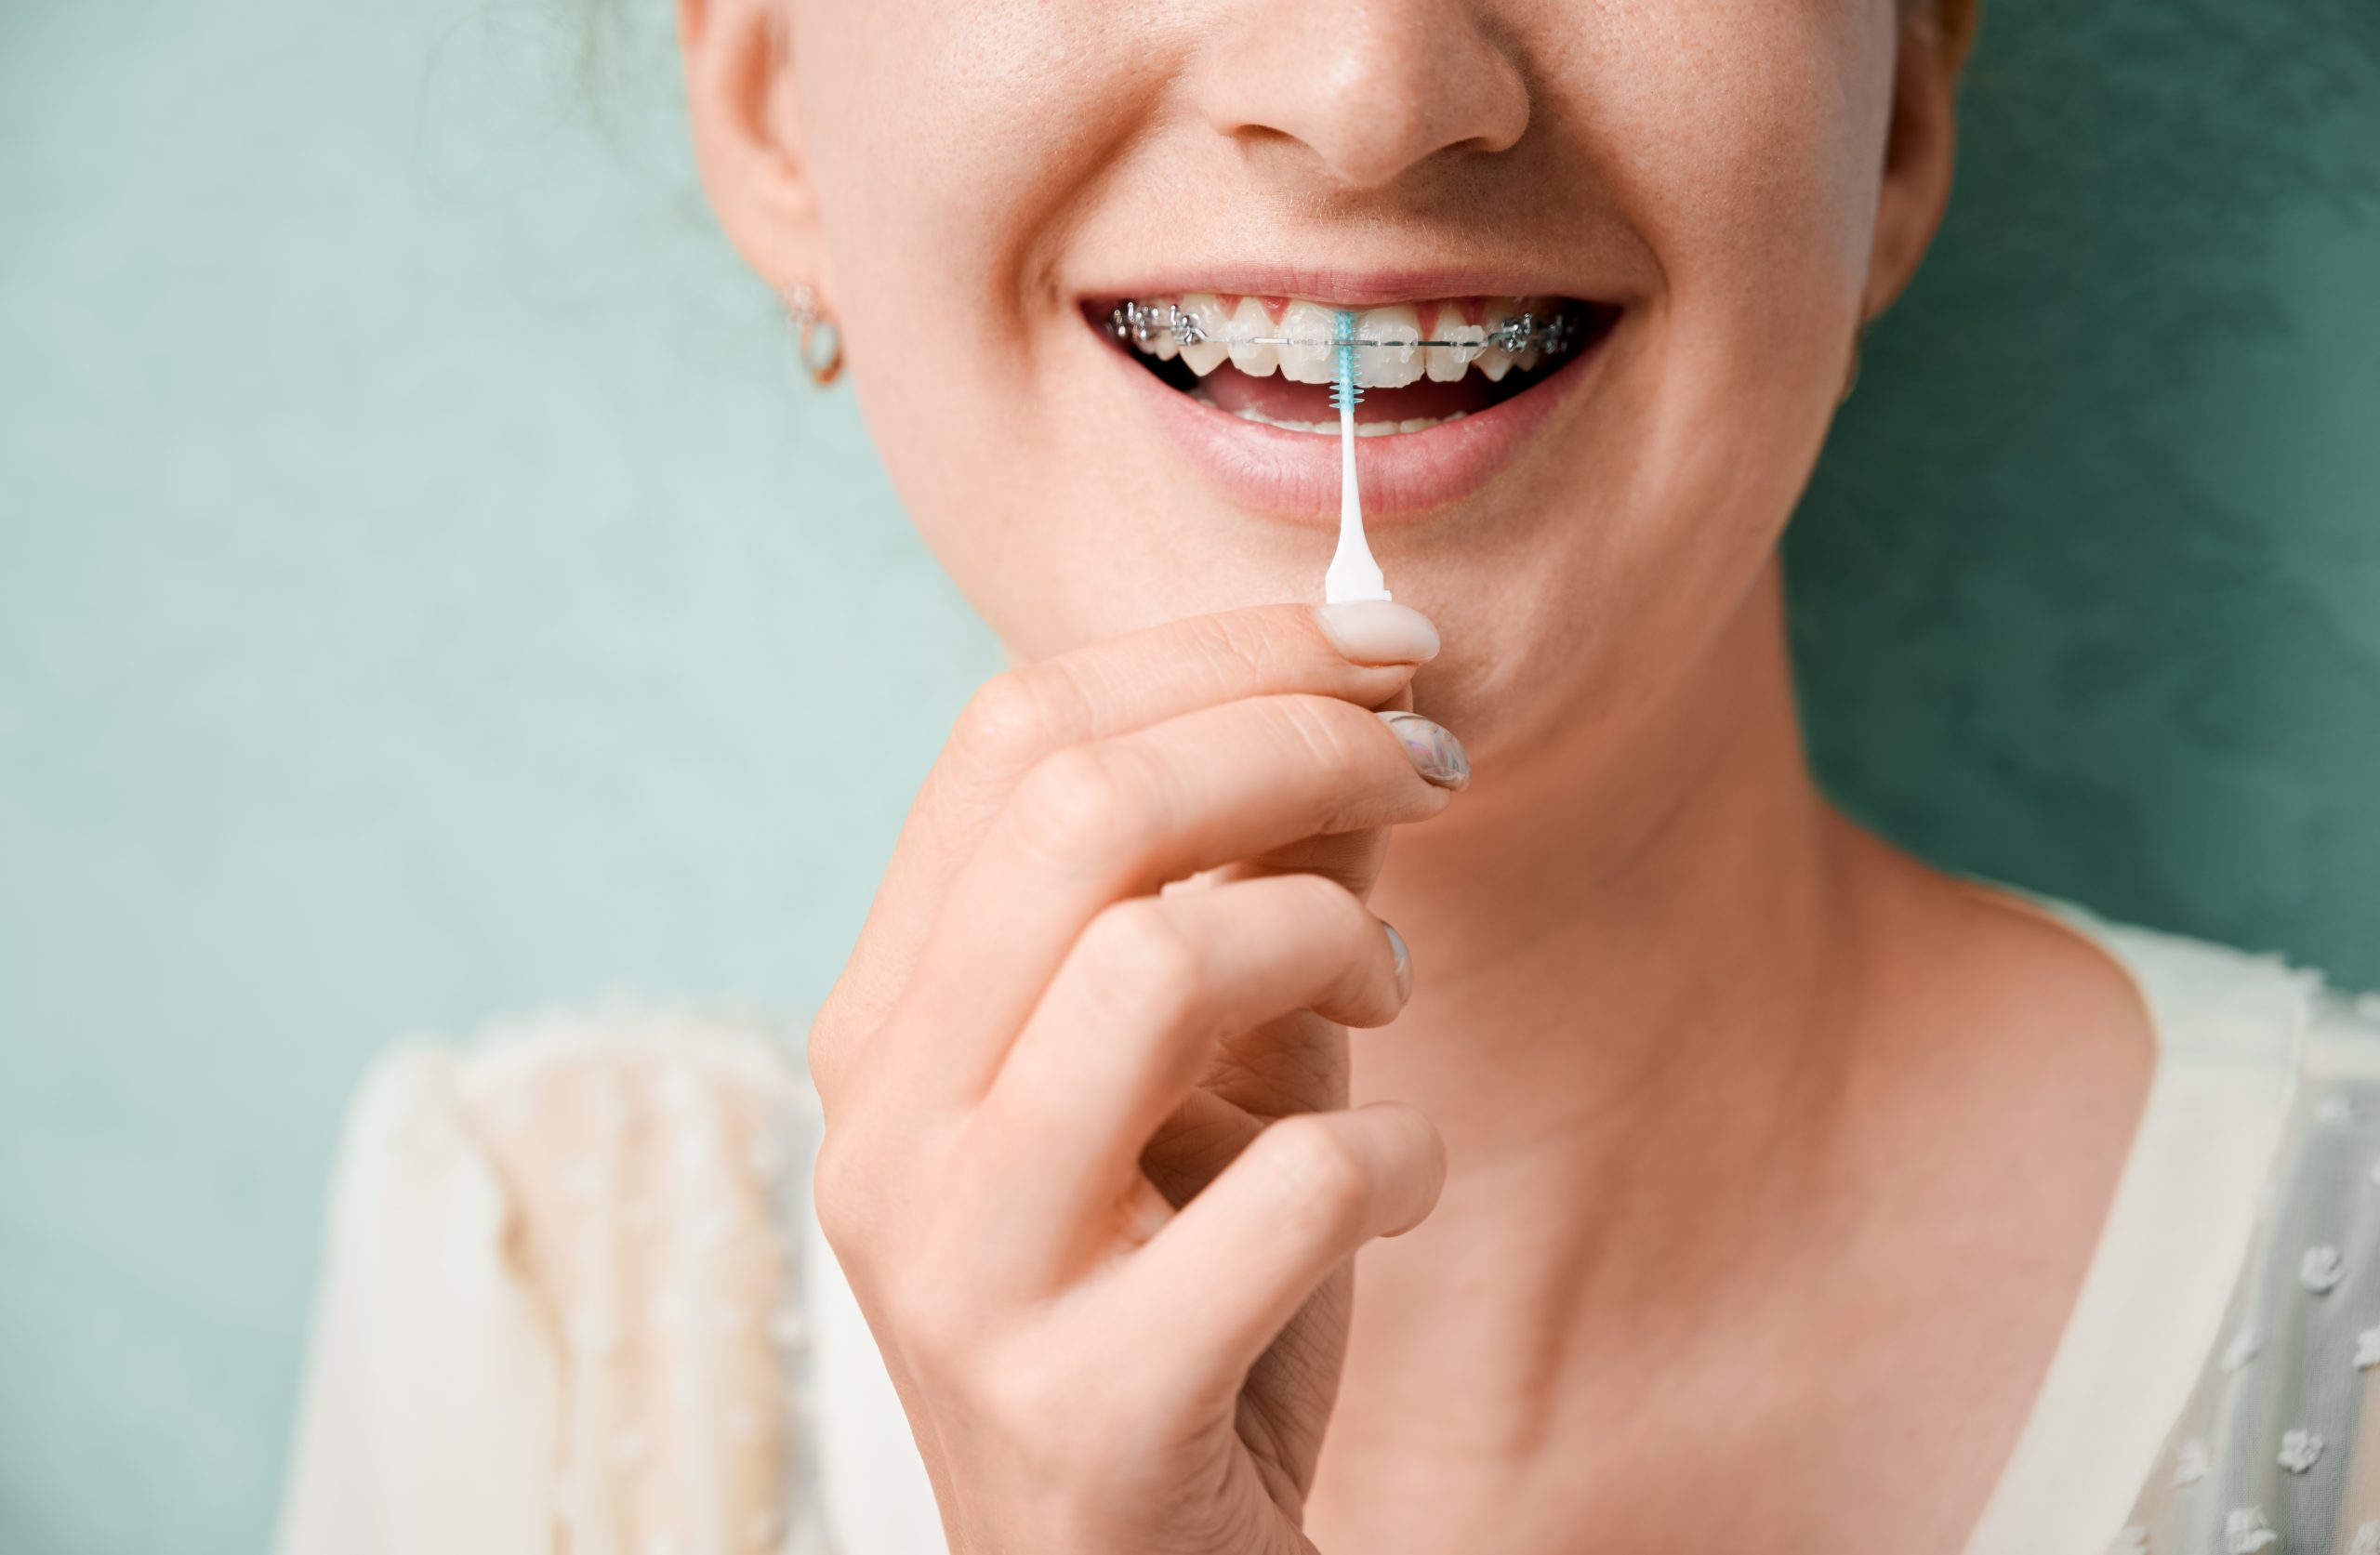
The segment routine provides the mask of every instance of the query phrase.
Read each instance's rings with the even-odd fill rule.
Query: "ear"
[[[706,191],[728,237],[747,261],[775,292],[802,282],[831,297],[814,192],[801,140],[792,59],[776,0],[678,0],[677,20],[695,159]]]
[[[1889,129],[1869,276],[1863,297],[1862,319],[1871,319],[1890,306],[1912,277],[1941,220],[1951,187],[1955,140],[1955,88],[1971,36],[1975,11],[1970,0],[1897,0],[1901,12]]]

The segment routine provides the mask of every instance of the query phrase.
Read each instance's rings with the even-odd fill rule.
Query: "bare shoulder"
[[[2122,947],[2019,893],[1948,873],[1905,856],[1891,865],[1884,911],[1896,918],[1897,1005],[1918,1012],[1933,1037],[1989,1071],[2032,1074],[2021,1088],[2043,1106],[2130,1114],[2145,1097],[2159,1049],[2159,1013],[2152,992]]]

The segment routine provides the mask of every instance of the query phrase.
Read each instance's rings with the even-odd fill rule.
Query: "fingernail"
[[[1470,765],[1461,743],[1445,728],[1412,712],[1386,711],[1376,715],[1395,732],[1420,775],[1432,784],[1451,790],[1461,790],[1470,782]]]
[[[1400,1003],[1409,1000],[1412,992],[1413,977],[1410,955],[1405,939],[1393,926],[1382,920],[1381,925],[1386,935],[1394,956],[1394,977]]]
[[[1429,618],[1411,607],[1385,600],[1352,600],[1315,607],[1314,614],[1322,631],[1342,656],[1355,664],[1379,665],[1424,662],[1439,652],[1439,637]]]

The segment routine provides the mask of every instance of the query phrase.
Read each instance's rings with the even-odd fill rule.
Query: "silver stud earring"
[[[797,333],[800,360],[815,385],[823,388],[832,383],[842,368],[842,353],[840,326],[820,302],[813,288],[806,283],[797,283],[786,288],[783,295],[787,323]]]

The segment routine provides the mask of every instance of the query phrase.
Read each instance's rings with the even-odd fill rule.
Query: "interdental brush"
[[[1342,505],[1337,547],[1325,577],[1325,602],[1390,600],[1382,571],[1369,550],[1364,530],[1356,469],[1355,409],[1364,391],[1356,383],[1355,314],[1343,309],[1336,314],[1337,373],[1330,397],[1340,415],[1342,458]]]

